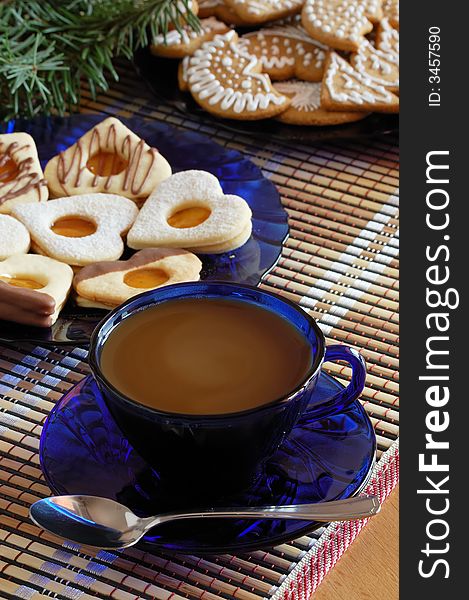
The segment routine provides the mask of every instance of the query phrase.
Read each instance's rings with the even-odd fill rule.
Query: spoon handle
[[[213,509],[203,512],[169,513],[160,516],[156,519],[149,519],[148,527],[158,524],[175,520],[197,518],[246,518],[250,519],[261,518],[274,518],[304,520],[324,522],[363,519],[378,513],[380,509],[380,505],[377,496],[362,496],[343,500],[311,504],[276,506],[257,507],[221,508]]]

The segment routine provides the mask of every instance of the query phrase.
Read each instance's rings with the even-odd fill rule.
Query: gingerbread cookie
[[[387,53],[374,47],[367,39],[361,45],[358,51],[350,56],[350,61],[352,66],[363,75],[367,76],[371,81],[384,87],[389,90],[394,92],[399,90],[399,64],[398,55],[393,52]]]
[[[0,214],[0,260],[3,260],[8,257],[17,254],[24,254],[28,252],[30,245],[30,236],[28,231],[22,223],[16,219],[8,215]]]
[[[223,0],[200,0],[199,5],[199,18],[212,17],[216,17],[224,23],[237,26],[246,26],[247,24],[233,9],[227,6]]]
[[[369,76],[358,71],[338,54],[331,52],[327,60],[321,95],[321,105],[328,110],[350,111],[349,110],[385,112],[399,112],[399,98],[381,85],[373,82]]]
[[[79,305],[113,308],[128,299],[146,290],[172,284],[199,280],[202,264],[198,257],[191,253],[181,249],[159,248],[149,248],[137,252],[127,261],[100,262],[85,267],[75,276],[73,284],[78,296],[76,300]]]
[[[284,18],[300,12],[305,0],[225,0],[226,5],[232,9],[246,24],[259,24]]]
[[[395,29],[399,30],[399,0],[383,0],[383,14],[384,18],[388,20],[390,25]]]
[[[379,24],[376,31],[376,35],[375,44],[378,49],[384,52],[394,54],[397,61],[399,60],[399,31],[390,25],[388,19],[383,19]]]
[[[220,252],[231,250],[243,244],[251,231],[251,211],[244,199],[234,195],[225,195],[216,177],[205,171],[191,170],[177,173],[161,183],[142,208],[138,217],[128,234],[127,243],[132,248],[159,247],[190,248],[199,251]]]
[[[56,320],[67,298],[73,280],[73,271],[68,265],[44,256],[28,254],[19,254],[10,257],[0,263],[0,318],[26,324],[47,327],[52,325]]]
[[[185,57],[178,65],[178,86],[181,91],[189,91],[189,88],[187,78],[187,72],[189,65],[189,57]]]
[[[51,193],[56,197],[101,192],[116,194],[132,199],[139,204],[145,200],[157,185],[171,174],[171,169],[167,161],[155,148],[151,148],[141,139],[116,118],[109,117],[91,129],[69,148],[50,160],[46,166],[45,173]]]
[[[257,57],[261,63],[263,72],[267,74],[274,80],[282,80],[296,78],[307,81],[321,81],[323,74],[326,55],[325,47],[313,41],[301,25],[290,23],[263,29],[243,35],[241,39],[247,42],[246,48],[249,53]]]
[[[282,93],[292,98],[292,102],[289,108],[283,113],[275,118],[282,122],[294,125],[303,125],[307,126],[312,125],[318,126],[337,125],[357,121],[366,117],[368,113],[362,113],[350,111],[328,111],[321,107],[321,83],[298,81],[287,81],[273,84],[275,88]]]
[[[246,51],[244,44],[238,42],[236,31],[230,31],[223,35],[216,35],[213,40],[206,42],[189,58],[185,75],[188,87],[194,99],[202,108],[220,117],[235,119],[250,120],[269,118],[285,110],[289,104],[289,99],[275,91],[267,74],[261,74],[261,63]]]
[[[9,213],[16,204],[46,201],[49,195],[46,182],[39,161],[36,146],[32,137],[28,133],[19,132],[8,134],[0,134],[0,213]]]
[[[362,4],[364,7],[364,14],[367,19],[373,23],[379,23],[383,16],[382,4],[382,0],[357,0],[357,4]]]
[[[226,33],[230,28],[224,23],[212,17],[204,19],[200,20],[200,31],[196,31],[186,24],[180,30],[174,29],[170,31],[165,35],[161,34],[155,37],[152,44],[150,46],[150,50],[153,55],[170,58],[182,58],[191,54],[202,45],[203,42],[210,40],[218,33]]]
[[[43,204],[35,204],[21,205],[14,208],[13,213],[29,230],[35,251],[72,265],[82,266],[101,260],[115,260],[121,257],[124,247],[122,236],[129,230],[139,211],[131,200],[118,195],[98,193],[57,199]]]
[[[358,49],[366,34],[373,30],[373,24],[365,15],[366,11],[366,3],[353,0],[306,0],[302,12],[302,23],[307,32],[315,39],[333,48],[348,51],[354,51]]]

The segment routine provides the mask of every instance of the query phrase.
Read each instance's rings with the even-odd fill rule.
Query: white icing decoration
[[[201,100],[205,100],[212,106],[216,105],[223,111],[233,110],[236,114],[245,111],[253,112],[259,109],[267,109],[271,104],[279,106],[286,102],[286,98],[274,93],[268,75],[251,72],[258,63],[258,59],[246,53],[244,43],[236,43],[237,37],[233,30],[224,35],[218,35],[212,40],[203,44],[189,60],[189,66],[187,70],[187,79],[191,92],[198,95]],[[218,48],[222,50],[226,58],[230,58],[233,64],[237,63],[238,67],[242,67],[243,80],[239,83],[239,72],[234,75],[235,82],[233,87],[225,88],[221,81],[222,68],[213,61],[211,48]],[[252,90],[244,92],[245,82],[249,82]]]
[[[366,40],[361,45],[358,52],[352,56],[351,62],[356,69],[369,77],[372,81],[385,87],[399,87],[399,77],[398,56],[394,53],[387,53],[373,47],[371,43]]]
[[[279,25],[275,27],[262,29],[262,32],[254,32],[248,33],[243,36],[242,40],[247,40],[250,44],[248,50],[259,58],[264,69],[268,70],[273,68],[282,69],[287,66],[293,66],[298,58],[301,59],[304,67],[308,67],[314,59],[314,67],[319,69],[323,66],[326,56],[324,51],[325,47],[314,40],[309,36],[302,26],[298,24],[294,25],[289,24]],[[261,34],[263,40],[271,38],[270,55],[264,51],[260,52],[256,43],[261,38]],[[294,42],[294,50],[290,45]]]
[[[306,0],[302,13],[303,23],[309,33],[313,36],[323,34],[340,42],[345,40],[355,44],[364,34],[372,29],[372,23],[366,18],[365,14],[369,14],[374,15],[376,11],[369,9],[368,6],[376,2],[376,0]]]
[[[324,83],[332,99],[338,102],[343,103],[350,102],[354,104],[361,105],[367,103],[374,104],[378,103],[387,104],[392,104],[395,100],[395,96],[386,90],[383,86],[376,83],[368,76],[358,71],[337,54],[333,53],[325,76]]]
[[[200,24],[201,28],[200,32],[196,32],[187,24],[182,27],[180,32],[175,29],[166,33],[166,36],[162,34],[156,36],[153,41],[153,45],[163,45],[172,46],[184,44],[189,44],[190,42],[213,32],[226,30],[226,25],[212,17],[211,17],[206,19],[201,19]]]
[[[297,110],[311,112],[320,108],[321,103],[320,99],[321,91],[321,83],[316,83],[297,81],[288,81],[274,84],[275,89],[280,92],[289,96],[293,94],[291,106]]]

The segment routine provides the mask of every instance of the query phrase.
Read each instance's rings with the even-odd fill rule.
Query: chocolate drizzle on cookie
[[[36,188],[40,199],[40,188],[47,185],[45,179],[41,177],[39,173],[33,171],[34,165],[34,160],[31,156],[18,161],[15,155],[19,152],[29,149],[30,145],[21,145],[17,142],[13,142],[7,145],[3,149],[4,144],[0,141],[0,206],[6,202],[29,192]],[[10,168],[9,162],[14,163],[14,170]]]
[[[122,187],[123,191],[129,191],[133,196],[138,196],[146,183],[154,165],[159,150],[152,148],[145,149],[145,142],[141,139],[137,144],[133,144],[130,134],[125,135],[121,141],[117,139],[117,132],[115,124],[110,123],[104,137],[98,128],[94,128],[85,148],[82,140],[76,141],[71,158],[68,162],[64,152],[59,154],[56,173],[59,184],[63,187],[70,182],[75,188],[80,186],[83,173],[88,170],[87,161],[94,156],[104,153],[112,153],[115,157],[114,161],[125,161],[125,166],[119,173],[125,170],[125,174]],[[105,178],[104,191],[110,190],[113,178],[116,174],[111,166],[111,173],[106,175],[95,174],[91,182],[91,187],[98,187],[98,182]],[[144,173],[140,167],[144,153],[148,153],[151,158]]]

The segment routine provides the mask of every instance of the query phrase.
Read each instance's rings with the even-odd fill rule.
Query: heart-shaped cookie
[[[36,146],[32,137],[28,133],[19,132],[8,134],[0,134],[0,213],[9,213],[14,206],[18,204],[33,202],[42,202],[47,200],[49,194],[39,161]]]
[[[234,30],[222,35],[216,35],[213,40],[206,42],[188,59],[184,76],[187,86],[195,100],[202,108],[218,116],[235,119],[249,120],[269,118],[288,108],[289,100],[274,90],[268,75],[261,73],[261,65],[257,58],[247,52],[245,46],[238,38]]]
[[[317,43],[311,38],[300,24],[295,22],[264,28],[258,31],[247,33],[241,39],[247,42],[246,48],[249,53],[257,57],[261,63],[263,72],[268,74],[273,80],[286,80],[294,77],[307,81],[321,81],[323,74],[326,55],[325,47]],[[274,85],[274,89],[280,90]]]
[[[160,181],[171,175],[171,169],[165,158],[154,148],[149,147],[146,143],[116,118],[109,117],[84,134],[76,143],[50,160],[45,169],[45,174],[51,193],[56,197],[101,192],[116,194],[129,198],[140,204],[146,199]]]
[[[73,272],[70,266],[48,257],[30,254],[22,254],[9,257],[0,263],[0,318],[31,325],[47,327],[55,323],[61,309],[67,298],[73,280]]]
[[[373,23],[365,16],[371,12],[366,3],[354,0],[306,0],[302,12],[302,23],[308,33],[315,39],[333,48],[348,51],[354,51],[358,49],[366,34],[373,30]]]
[[[126,198],[112,194],[101,194],[97,193],[80,196],[72,196],[49,201],[47,203],[20,205],[14,208],[14,216],[24,223],[31,235],[34,250],[68,264],[82,266],[101,260],[116,260],[121,256],[124,249],[122,237],[129,229],[138,214],[138,209],[132,201]]]
[[[78,295],[77,303],[81,305],[111,308],[146,290],[177,283],[199,280],[202,264],[198,257],[191,253],[181,249],[157,248],[148,248],[135,253],[128,261],[98,262],[83,268],[75,277],[73,284]]]
[[[28,252],[30,245],[30,236],[28,231],[22,223],[16,219],[8,215],[0,214],[0,260],[3,260],[8,257],[17,254],[24,254]]]
[[[229,242],[235,243],[225,250],[231,250],[239,246],[239,236],[243,231],[245,236],[247,228],[251,229],[251,210],[243,198],[233,195],[225,195],[216,177],[205,171],[191,170],[177,173],[161,183],[142,208],[134,224],[128,234],[127,243],[132,248],[156,247],[203,248]]]

